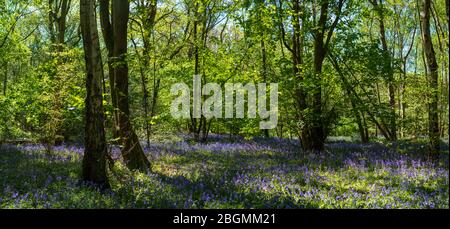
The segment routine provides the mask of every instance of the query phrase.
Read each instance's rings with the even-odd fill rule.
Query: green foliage
[[[175,83],[184,82],[191,86],[194,73],[196,47],[199,53],[199,70],[207,82],[227,83],[270,82],[279,83],[279,121],[277,129],[270,131],[270,135],[297,137],[301,134],[302,128],[319,119],[333,137],[343,135],[356,139],[361,133],[361,126],[372,139],[382,136],[376,122],[389,127],[389,120],[395,118],[400,138],[420,138],[427,135],[428,121],[428,95],[431,91],[426,79],[416,1],[383,1],[383,14],[389,52],[384,52],[380,41],[379,14],[369,2],[345,1],[335,31],[330,35],[331,40],[320,76],[314,75],[314,38],[320,11],[307,2],[301,4],[299,15],[295,15],[291,1],[261,1],[257,0],[235,1],[183,1],[167,0],[158,2],[154,23],[150,25],[152,14],[150,0],[132,4],[129,29],[129,49],[127,60],[130,72],[130,106],[133,125],[143,139],[149,126],[150,133],[189,132],[189,120],[174,120],[170,114],[171,97],[169,88]],[[29,1],[7,0],[0,3],[0,139],[27,139],[46,142],[50,144],[61,139],[68,141],[82,141],[85,91],[78,9],[77,3],[73,3],[66,20],[64,49],[52,43],[48,16],[49,2],[37,0]],[[448,34],[445,8],[437,7],[445,1],[434,2],[432,38],[439,65],[439,109],[441,137],[448,138],[448,82]],[[234,134],[249,137],[265,135],[258,127],[259,119],[213,119],[210,132]],[[297,66],[302,76],[295,76],[292,56],[293,16],[298,16],[301,22],[300,34],[302,49],[302,63]],[[105,66],[104,97],[108,131],[111,129],[113,109],[111,102],[108,73]],[[312,110],[312,96],[321,87],[322,102],[320,115]],[[307,108],[299,111],[296,90],[300,86],[306,93]],[[330,3],[328,29],[338,12],[338,1]],[[394,85],[396,102],[394,114],[389,103],[389,84]],[[144,86],[147,93],[147,105],[144,107]],[[194,38],[194,22],[197,22],[197,34]],[[337,71],[333,58],[342,72]],[[106,63],[106,51],[102,62]]]
[[[63,140],[80,140],[80,131],[83,130],[84,88],[83,69],[80,68],[81,54],[78,49],[73,49],[66,52],[56,53],[51,53],[47,62],[30,71],[28,77],[18,80],[11,85],[10,92],[4,100],[4,104],[9,107],[8,113],[4,116],[10,123],[9,128],[15,128],[21,130],[7,137],[11,139],[18,138],[26,138],[52,145]]]

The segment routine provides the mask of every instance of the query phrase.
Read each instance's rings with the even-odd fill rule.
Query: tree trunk
[[[133,21],[137,24],[143,46],[142,55],[139,53],[137,44],[132,37],[133,44],[140,63],[139,70],[140,68],[141,84],[143,95],[143,99],[142,104],[145,116],[145,126],[147,146],[150,146],[150,138],[152,125],[150,122],[153,118],[155,114],[156,105],[159,88],[159,79],[156,81],[156,59],[153,57],[153,93],[152,102],[150,105],[150,93],[147,85],[149,80],[145,73],[147,72],[151,63],[151,52],[155,50],[151,43],[151,38],[153,33],[158,6],[157,4],[157,0],[150,0],[146,1],[137,1],[136,6],[138,9],[136,19]]]
[[[447,24],[447,27],[450,28],[449,25],[450,27],[450,0],[446,0],[445,2],[446,8]]]
[[[143,104],[145,118],[146,136],[147,146],[150,146],[150,122],[149,118],[153,118],[151,117],[149,117],[149,109],[148,100],[149,98],[147,86],[147,78],[145,75],[145,73],[142,67],[140,67],[141,80],[141,84],[143,93]]]
[[[390,117],[389,121],[390,131],[389,129],[390,137],[388,140],[396,141],[397,139],[396,110],[395,87],[394,84],[394,73],[392,63],[393,58],[389,51],[386,38],[386,34],[384,20],[384,11],[383,7],[382,0],[378,4],[377,0],[369,0],[374,7],[378,14],[379,18],[380,28],[379,26],[380,34],[380,38],[382,46],[383,51],[388,59],[390,64],[389,70],[387,74],[388,82],[389,105],[390,111]]]
[[[112,130],[113,138],[118,139],[119,137],[119,126],[118,119],[119,121],[118,112],[117,96],[115,88],[115,77],[114,72],[113,61],[114,53],[113,55],[114,43],[113,30],[110,15],[109,6],[110,8],[109,0],[100,0],[100,21],[104,40],[106,47],[108,51],[108,75],[110,88],[111,102],[114,108],[112,114],[113,114],[112,123]]]
[[[143,95],[142,105],[144,110],[144,118],[146,134],[146,141],[148,148],[150,145],[150,125],[149,121],[150,121],[148,100],[149,98],[147,86],[147,78],[145,74],[145,71],[144,67],[149,62],[145,62],[140,59],[142,58],[139,58],[139,54],[138,47],[133,37],[132,36],[131,40],[133,44],[135,52],[139,59],[139,70]]]
[[[430,29],[430,16],[431,0],[422,0],[420,15],[422,31],[422,40],[426,59],[426,63],[428,71],[428,78],[430,90],[429,105],[428,109],[429,129],[429,153],[431,158],[436,159],[439,155],[440,142],[439,135],[439,128],[438,105],[439,92],[438,87],[438,65],[436,60],[436,56],[433,45],[432,40]]]
[[[324,148],[324,142],[326,137],[324,135],[324,131],[322,109],[322,94],[321,96],[322,88],[322,76],[321,78],[322,73],[323,63],[326,53],[326,51],[323,42],[323,37],[324,36],[320,35],[315,38],[314,53],[314,79],[317,83],[313,93],[313,105],[312,109],[314,117],[312,119],[313,126],[311,128],[310,148],[311,150],[322,151]]]
[[[48,3],[49,10],[48,11],[49,20],[48,25],[51,43],[56,46],[56,52],[63,52],[63,46],[66,42],[65,43],[65,38],[67,26],[66,27],[67,21],[67,16],[69,12],[72,1],[70,0],[60,0],[62,1],[49,0]]]
[[[61,11],[60,16],[58,19],[58,25],[57,23],[58,29],[58,45],[60,45],[59,49],[62,51],[62,45],[66,44],[65,43],[66,25],[66,19],[70,8],[71,0],[62,0],[61,7],[60,11]]]
[[[196,76],[200,74],[200,60],[198,30],[200,19],[199,12],[199,3],[196,3],[195,8],[195,16],[193,28],[193,32],[194,54],[194,75],[197,75]],[[191,115],[191,129],[193,133],[194,139],[196,141],[203,141],[203,137],[201,136],[202,128],[204,123],[204,118],[202,114],[201,114],[200,118]],[[203,77],[203,82],[201,83],[206,83]],[[194,108],[193,106],[193,112],[190,113],[195,113]],[[206,129],[204,128],[203,128],[204,131]],[[201,104],[199,104],[200,106],[201,108]],[[201,96],[201,91],[200,94]]]
[[[264,26],[261,14],[262,13],[261,11],[265,8],[264,1],[258,1],[257,6],[258,23],[262,23],[258,26],[262,27],[261,36],[260,46],[261,50],[261,57],[262,65],[261,74],[263,78],[263,83],[267,83],[267,73],[268,75],[267,68],[267,52],[265,39],[266,35],[265,36]],[[268,129],[264,129],[263,131],[264,137],[269,138],[270,134]]]
[[[340,77],[344,87],[348,94],[353,95],[349,98],[352,99],[353,97],[355,104],[361,105],[365,103],[351,85],[350,83],[345,76],[342,70],[339,66],[338,62],[335,58],[332,53],[329,53],[328,56],[334,68],[337,72]],[[378,129],[386,139],[390,138],[389,130],[384,126],[386,126],[381,118],[380,121],[378,121],[375,114],[370,111],[370,109],[365,110],[365,111],[368,116],[368,117],[375,125],[375,135],[377,138],[378,134]],[[367,124],[365,120],[364,112],[362,110],[361,113],[363,120],[363,124],[365,135],[368,139],[369,136],[367,128]],[[356,78],[350,73],[349,75],[353,78]],[[363,90],[365,94],[367,94],[364,89]]]
[[[130,170],[138,170],[145,173],[150,167],[150,163],[144,153],[140,144],[139,139],[133,129],[130,117],[130,113],[128,97],[128,66],[126,58],[127,52],[127,33],[129,17],[129,2],[121,0],[113,0],[112,9],[113,32],[114,36],[114,47],[113,51],[114,57],[114,71],[115,83],[114,87],[116,95],[118,108],[118,114],[119,134],[121,139],[122,149],[122,155],[126,164]]]
[[[306,94],[301,85],[304,79],[302,73],[301,64],[303,64],[302,55],[303,55],[302,50],[303,49],[302,44],[301,28],[300,23],[299,17],[300,13],[300,5],[298,0],[294,0],[293,5],[294,15],[297,15],[292,18],[292,23],[294,31],[293,32],[292,52],[293,68],[294,76],[298,81],[300,86],[297,86],[296,91],[296,98],[299,112],[299,117],[301,120],[305,120],[305,115],[304,117],[303,112],[306,108]],[[309,135],[308,128],[302,128],[301,141],[302,149],[309,148],[305,145],[308,143]],[[305,125],[309,125],[306,122]]]
[[[336,14],[331,25],[327,25],[329,20],[330,2],[325,0],[321,2],[320,8],[320,15],[314,30],[314,39],[313,76],[315,87],[312,91],[312,105],[311,110],[313,114],[311,119],[312,125],[307,126],[308,130],[307,129],[309,139],[304,142],[304,149],[308,150],[319,151],[324,150],[324,143],[327,137],[327,130],[331,122],[331,113],[326,113],[322,109],[322,74],[323,62],[327,55],[329,44],[333,35],[334,30],[339,22],[341,11],[345,0],[340,0],[337,4]]]
[[[448,0],[445,1],[446,7],[447,23],[448,23],[447,26],[450,26],[450,1]]]
[[[261,45],[262,59],[262,67],[263,83],[267,83],[267,52],[265,44],[264,37],[263,37],[261,41]],[[265,138],[269,138],[270,136],[268,128],[263,130]]]
[[[94,1],[86,0],[80,0],[80,21],[83,39],[83,44],[85,52],[86,72],[87,72],[86,85],[87,95],[85,101],[86,106],[85,143],[85,150],[83,159],[82,170],[83,180],[98,184],[105,188],[109,186],[107,175],[106,164],[107,148],[104,127],[104,116],[102,90],[102,86],[103,72],[100,48],[96,22]]]
[[[5,68],[4,72],[3,87],[3,94],[6,98],[7,93],[7,89],[8,77],[8,63],[6,62],[4,66]]]

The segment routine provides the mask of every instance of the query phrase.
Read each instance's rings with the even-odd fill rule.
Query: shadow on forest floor
[[[18,146],[6,145],[0,146],[0,208],[7,208],[392,208],[448,208],[448,152],[442,152],[440,163],[431,163],[423,158],[423,145],[401,144],[395,150],[378,143],[362,144],[339,142],[329,143],[325,152],[307,154],[300,158],[297,152],[298,142],[281,139],[266,139],[244,140],[229,142],[220,139],[206,144],[200,144],[184,141],[160,143],[153,143],[146,151],[153,163],[153,172],[149,174],[129,173],[122,166],[118,167],[118,172],[126,175],[120,178],[112,174],[110,178],[112,190],[103,193],[93,187],[79,182],[82,152],[79,148],[67,146],[56,148],[54,154],[48,154],[38,146]]]

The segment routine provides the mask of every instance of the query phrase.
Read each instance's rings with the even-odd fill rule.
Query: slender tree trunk
[[[383,0],[378,0],[380,1],[378,4],[377,0],[369,0],[374,7],[378,14],[380,27],[379,26],[380,34],[380,38],[383,50],[383,51],[388,59],[390,64],[389,71],[387,76],[388,80],[388,91],[389,97],[390,117],[389,122],[390,130],[389,129],[390,136],[390,140],[395,141],[397,140],[397,136],[396,113],[396,101],[395,96],[394,75],[392,63],[392,56],[389,50],[387,43],[385,27],[384,20],[384,15]]]
[[[194,72],[195,76],[200,74],[200,60],[198,32],[199,22],[199,3],[196,3],[195,8],[195,16],[193,28],[193,32],[194,54]],[[204,118],[202,114],[200,118],[199,118],[191,116],[191,129],[192,129],[195,141],[199,141],[203,138],[200,136],[204,122]],[[205,83],[204,81],[201,83]]]
[[[4,72],[3,87],[3,95],[5,96],[7,95],[7,91],[8,75],[8,63],[6,62],[4,66],[5,68]]]
[[[71,0],[62,0],[61,5],[60,13],[61,15],[59,16],[57,24],[58,28],[58,45],[60,46],[59,49],[60,50],[62,51],[62,45],[66,44],[65,43],[66,25],[66,20],[68,13],[70,9]]]
[[[141,82],[143,93],[143,103],[145,119],[146,135],[147,146],[150,146],[150,122],[149,118],[154,118],[150,116],[149,115],[149,108],[148,99],[149,99],[147,87],[147,79],[145,76],[145,74],[141,68]]]
[[[143,95],[142,105],[144,110],[144,118],[146,134],[146,140],[148,148],[150,145],[150,122],[149,118],[153,118],[149,115],[149,105],[148,100],[149,98],[147,86],[148,81],[146,76],[144,66],[149,62],[145,61],[141,61],[143,60],[139,57],[139,53],[137,45],[134,39],[135,38],[131,38],[135,51],[135,52],[139,59],[139,70]]]
[[[129,8],[130,4],[128,1],[118,0],[113,0],[112,7],[113,35],[114,33],[114,47],[113,51],[114,57],[114,71],[115,83],[114,88],[116,91],[117,100],[120,135],[122,146],[122,155],[127,166],[131,170],[138,170],[142,172],[149,170],[151,166],[143,151],[138,137],[133,129],[130,116],[128,89],[129,85],[128,80],[128,66],[126,58],[127,52],[127,35],[129,16]]]
[[[370,140],[369,132],[368,127],[366,120],[365,113],[363,112],[361,112],[361,114],[363,122],[364,135],[366,139],[365,140],[365,141],[367,144]]]
[[[261,72],[262,70],[261,74],[263,78],[263,83],[267,83],[267,73],[268,75],[267,68],[267,52],[265,39],[266,35],[265,36],[264,26],[261,14],[262,14],[261,10],[264,9],[264,1],[258,1],[257,6],[257,11],[258,23],[263,23],[258,26],[262,28],[260,42],[262,67]],[[264,128],[263,133],[266,138],[270,137],[269,129],[265,129]]]
[[[141,83],[143,94],[143,103],[142,105],[144,109],[145,120],[146,136],[147,146],[150,146],[150,127],[149,118],[153,118],[149,116],[149,108],[148,99],[149,99],[147,87],[147,78],[145,75],[145,73],[142,67],[140,67]]]
[[[49,31],[50,41],[53,45],[56,41],[54,25],[54,16],[53,5],[55,0],[48,0],[48,8],[49,6],[48,13],[48,24],[47,26]]]
[[[300,12],[301,12],[299,0],[293,0],[293,12],[295,16],[292,17],[293,33],[292,45],[292,49],[288,48],[292,52],[293,68],[294,76],[299,83],[299,86],[296,87],[296,97],[299,115],[298,119],[305,120],[305,116],[303,113],[307,107],[306,102],[306,94],[302,85],[304,80],[302,71],[301,66],[303,63],[302,55],[303,57],[302,46],[302,35],[299,16],[300,18]],[[305,127],[302,128],[301,137],[300,135],[301,145],[303,150],[310,148],[309,143],[310,134],[308,126],[309,124],[305,122]]]
[[[154,83],[153,88],[152,100],[150,110],[150,116],[151,118],[155,117],[156,113],[156,109],[158,104],[158,100],[160,87],[161,80],[158,78],[157,80],[155,76],[153,82]],[[151,124],[150,127],[151,129]]]
[[[324,139],[325,141],[322,110],[322,76],[321,78],[322,73],[323,63],[326,53],[325,48],[323,42],[323,35],[315,38],[314,53],[314,79],[317,83],[313,93],[313,105],[312,109],[314,116],[312,120],[313,124],[311,131],[311,149],[321,151],[324,149]]]
[[[445,2],[446,8],[447,24],[447,28],[450,29],[450,0],[446,0]],[[449,31],[448,29],[447,31]]]
[[[102,84],[103,72],[100,48],[96,22],[94,1],[86,0],[80,0],[80,17],[83,40],[83,44],[85,52],[86,72],[87,72],[86,85],[87,96],[85,101],[86,107],[85,144],[85,151],[83,159],[82,172],[83,180],[96,183],[105,188],[109,186],[107,175],[106,163],[107,149],[104,127],[104,118]]]
[[[265,43],[264,39],[264,35],[261,41],[261,45],[262,61],[262,68],[263,82],[266,83],[267,83],[267,52]],[[263,130],[265,138],[269,138],[270,136],[268,128]]]
[[[133,44],[140,62],[140,66],[139,66],[141,78],[141,85],[143,93],[143,107],[145,115],[145,127],[147,146],[150,146],[150,138],[152,125],[150,122],[153,118],[155,114],[157,96],[159,89],[159,79],[156,81],[156,59],[153,57],[153,93],[152,102],[150,105],[150,93],[148,89],[148,78],[145,74],[149,68],[151,60],[150,52],[155,52],[154,45],[151,45],[151,38],[153,38],[153,43],[155,43],[153,34],[157,9],[158,9],[157,0],[150,0],[146,1],[136,1],[136,7],[140,9],[135,22],[139,28],[140,33],[143,44],[142,56],[138,51],[136,42],[132,39]],[[156,83],[158,80],[158,86]]]
[[[66,23],[67,25],[67,18],[72,0],[63,0],[57,1],[53,0],[49,0],[48,3],[48,14],[49,18],[48,25],[51,43],[56,46],[55,50],[58,52],[63,52],[63,47],[66,43],[65,38],[67,28]]]
[[[103,36],[104,41],[108,52],[108,74],[110,90],[111,102],[114,108],[112,114],[113,114],[112,123],[112,132],[114,140],[119,138],[119,124],[118,122],[119,118],[118,111],[117,94],[115,88],[115,77],[113,63],[114,56],[113,52],[114,48],[114,37],[110,13],[110,3],[109,5],[110,0],[99,0],[100,4],[100,20]]]
[[[351,95],[350,99],[354,99],[354,103],[357,104],[364,104],[364,102],[360,97],[358,94],[350,84],[343,72],[339,66],[338,62],[332,54],[333,53],[329,53],[328,56],[333,66],[337,72],[340,77],[344,87],[347,92]],[[390,135],[388,129],[384,126],[386,126],[382,119],[378,120],[377,121],[377,116],[368,109],[366,112],[368,116],[368,117],[375,125],[375,136],[378,136],[378,130],[381,130],[380,131],[384,137],[388,139]],[[365,135],[368,137],[369,135],[368,136],[367,124],[365,120],[364,113],[362,112],[361,111],[364,122]],[[377,90],[378,88],[378,84],[376,88]],[[364,89],[363,88],[364,93],[366,93]],[[352,76],[351,72],[350,75]]]
[[[327,26],[329,18],[330,2],[326,0],[321,2],[320,7],[320,15],[314,31],[314,38],[313,77],[315,83],[315,87],[312,92],[312,98],[313,104],[311,109],[313,113],[310,137],[310,150],[320,151],[324,150],[324,143],[327,136],[326,130],[331,121],[331,117],[322,110],[322,71],[324,59],[326,58],[330,41],[334,31],[340,18],[340,14],[345,0],[340,0],[338,3],[337,15],[336,15],[332,24]]]
[[[406,106],[404,97],[406,90],[406,81],[407,75],[406,70],[407,72],[406,65],[406,60],[403,64],[403,70],[404,72],[402,74],[402,82],[400,86],[399,93],[399,111],[401,123],[399,130],[400,138],[404,138],[404,123],[406,116],[405,111],[406,113],[405,104]]]
[[[433,45],[432,40],[430,29],[430,22],[431,0],[422,0],[420,15],[422,31],[422,40],[424,48],[426,60],[426,64],[428,71],[428,80],[430,89],[429,106],[428,110],[429,128],[429,152],[431,158],[436,159],[439,155],[440,142],[439,135],[439,128],[438,105],[439,96],[438,87],[438,65],[436,60],[436,56]]]

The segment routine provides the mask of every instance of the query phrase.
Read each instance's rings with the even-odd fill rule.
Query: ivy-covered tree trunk
[[[86,86],[87,95],[85,101],[86,110],[85,131],[85,149],[82,167],[82,174],[83,180],[95,183],[105,187],[109,187],[106,168],[106,161],[107,149],[104,126],[104,118],[102,86],[103,72],[100,48],[96,22],[94,1],[86,0],[80,0],[80,17],[83,40],[83,44],[85,52],[86,72],[87,73]]]

